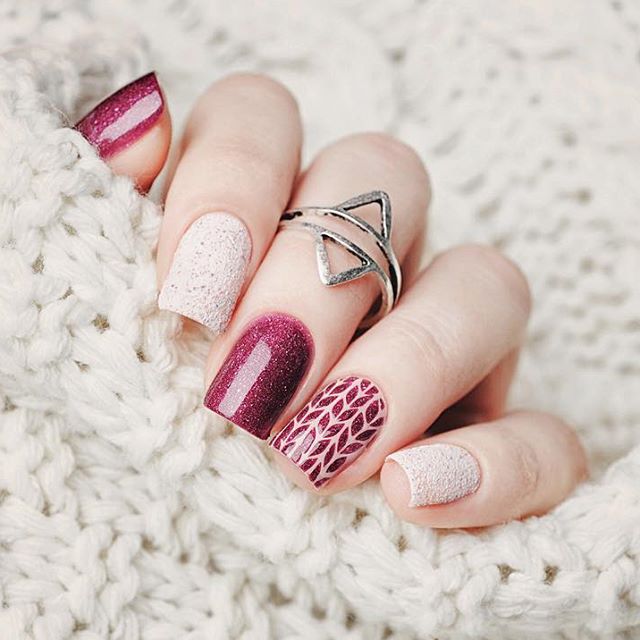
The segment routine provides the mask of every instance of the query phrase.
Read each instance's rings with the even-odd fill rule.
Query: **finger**
[[[518,361],[519,350],[513,350],[504,358],[497,365],[485,378],[460,400],[443,412],[429,429],[430,436],[469,424],[494,420],[504,414],[509,389],[514,376]]]
[[[587,474],[586,458],[575,432],[558,418],[546,414],[530,412],[517,412],[488,423],[469,426],[418,442],[389,456],[381,472],[381,486],[390,506],[404,520],[430,527],[477,527],[491,525],[526,516],[543,514],[564,499]]]
[[[251,278],[270,244],[282,211],[287,203],[298,168],[301,139],[301,126],[295,101],[283,86],[265,77],[250,75],[234,75],[217,82],[199,99],[189,120],[183,143],[183,151],[168,192],[157,257],[159,280],[162,284],[159,300],[160,308],[171,310],[205,325],[216,334],[224,331],[246,280]]]
[[[445,410],[468,393],[510,352],[521,343],[530,308],[529,292],[525,279],[515,265],[491,248],[471,245],[456,248],[439,255],[406,293],[392,312],[352,344],[326,379],[327,387],[274,440],[273,446],[286,457],[292,478],[304,486],[335,492],[358,484],[379,470],[386,455],[419,437]]]
[[[351,340],[357,327],[379,293],[379,281],[372,275],[335,287],[325,287],[319,278],[314,237],[304,230],[290,227],[277,234],[271,248],[242,301],[227,334],[212,352],[207,369],[209,381],[217,372],[204,402],[211,409],[258,437],[266,439],[273,427],[281,425],[309,396]],[[293,201],[293,206],[339,203],[359,193],[382,189],[390,195],[394,213],[392,242],[399,259],[406,255],[415,235],[422,232],[429,192],[425,170],[415,151],[383,134],[360,134],[343,139],[322,151],[302,179]],[[337,250],[329,255],[333,273],[350,265],[349,255]],[[356,210],[380,228],[380,203]],[[365,244],[370,236],[359,231],[358,241]],[[348,224],[340,220],[342,232],[349,233]]]
[[[130,176],[141,190],[147,191],[165,163],[169,148],[171,136],[171,122],[168,108],[155,73],[149,73],[122,88],[104,100],[78,122],[75,126],[96,149],[99,154],[111,167],[115,173]]]

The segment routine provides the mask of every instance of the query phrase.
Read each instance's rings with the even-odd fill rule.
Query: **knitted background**
[[[134,1],[2,0],[0,9],[0,183],[0,639],[36,640],[315,639],[582,638],[640,638],[640,156],[640,3],[634,0],[426,0],[270,0],[139,0]],[[385,505],[375,481],[332,499],[319,499],[294,488],[273,468],[262,444],[226,426],[201,408],[204,335],[182,336],[176,318],[156,310],[153,254],[160,218],[156,205],[137,194],[127,179],[114,177],[81,136],[67,126],[92,103],[152,67],[159,71],[178,129],[193,99],[211,80],[238,68],[267,72],[286,82],[298,96],[308,132],[306,156],[336,136],[362,129],[387,129],[416,146],[430,168],[435,190],[430,237],[436,249],[467,240],[492,242],[518,261],[530,277],[537,304],[512,403],[556,411],[577,425],[589,450],[594,478],[549,515],[480,532],[434,532],[398,522]]]

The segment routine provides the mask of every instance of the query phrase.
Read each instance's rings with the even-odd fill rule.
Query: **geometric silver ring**
[[[375,191],[359,195],[335,206],[327,207],[302,207],[290,210],[282,214],[280,221],[280,229],[294,225],[303,228],[314,237],[319,275],[323,284],[330,287],[345,284],[371,273],[378,277],[381,290],[381,300],[376,312],[366,317],[361,324],[361,328],[366,328],[371,326],[392,309],[400,294],[402,283],[401,270],[391,244],[392,216],[389,195],[383,191]],[[336,232],[310,220],[311,217],[331,216],[349,223],[372,238],[385,258],[387,269],[383,269],[374,258],[358,244]],[[336,273],[332,273],[325,241],[329,241],[342,247],[349,253],[359,259],[361,265]],[[381,222],[379,231],[352,211],[370,204],[379,204]]]

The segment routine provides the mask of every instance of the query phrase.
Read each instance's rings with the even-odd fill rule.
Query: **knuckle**
[[[282,177],[286,169],[282,163],[280,149],[268,142],[269,138],[263,138],[241,129],[235,129],[228,132],[219,132],[216,137],[216,152],[219,157],[224,157],[225,172],[230,175],[244,175],[249,173],[253,178],[276,184]],[[248,73],[237,73],[228,76],[213,84],[200,100],[196,108],[206,111],[211,93],[222,93],[250,106],[256,113],[276,112],[287,115],[285,119],[292,123],[299,122],[297,102],[290,92],[283,84],[265,75]]]
[[[319,154],[318,159],[323,164],[330,165],[335,162],[354,167],[360,172],[367,168],[372,169],[371,173],[383,177],[389,191],[401,192],[406,203],[401,209],[422,217],[417,221],[419,228],[425,224],[423,218],[431,198],[431,187],[428,172],[422,160],[414,148],[385,132],[362,132],[347,136],[328,146]]]
[[[298,103],[293,95],[285,85],[269,76],[258,73],[238,72],[229,75],[212,83],[209,87],[198,99],[194,112],[201,109],[206,111],[211,100],[217,95],[225,94],[250,105],[258,112],[269,110],[284,112],[287,116],[298,118],[299,112]]]
[[[518,466],[521,483],[521,494],[523,499],[526,500],[536,495],[540,481],[540,477],[538,465],[530,446],[527,446],[521,443],[516,453],[516,463]]]
[[[404,172],[409,171],[411,175],[422,175],[424,180],[428,182],[428,175],[424,163],[414,148],[394,137],[384,132],[362,132],[346,136],[327,148],[328,152],[344,153],[345,151],[358,156],[368,162],[374,160],[383,162]]]
[[[507,293],[508,297],[519,305],[527,316],[531,312],[532,297],[529,285],[526,277],[519,266],[515,262],[493,247],[485,245],[473,244],[467,244],[450,249],[443,254],[446,259],[461,260],[473,266],[473,272],[478,276],[494,284]]]
[[[365,132],[354,134],[343,139],[345,143],[351,145],[354,149],[359,148],[368,155],[378,155],[387,158],[391,161],[405,163],[414,163],[421,166],[422,162],[415,150],[410,146],[390,135],[383,132]]]
[[[217,142],[216,151],[220,158],[224,158],[225,171],[231,174],[252,176],[255,182],[275,182],[279,176],[275,175],[280,172],[280,167],[274,160],[273,156],[269,149],[252,140],[228,138]]]
[[[561,436],[564,440],[564,444],[568,453],[567,458],[574,464],[574,470],[573,479],[575,483],[585,480],[589,475],[589,466],[586,453],[579,436],[575,429],[565,422],[560,421],[560,430]]]
[[[242,72],[238,72],[227,76],[213,85],[210,90],[217,86],[225,88],[242,94],[245,99],[255,99],[260,102],[266,100],[270,100],[281,103],[296,110],[298,109],[296,99],[287,87],[279,81],[269,76],[263,74]]]
[[[248,194],[238,194],[236,185],[250,181],[255,193],[264,193],[272,190],[274,185],[282,184],[286,175],[286,168],[281,165],[274,156],[271,150],[254,141],[227,137],[216,142],[216,155],[223,160],[224,168],[220,170],[218,176],[220,185],[224,185],[221,191],[233,193],[236,200],[248,198]],[[199,185],[204,194],[210,193],[210,185],[206,184]]]
[[[569,424],[557,416],[538,411],[528,411],[527,414],[531,422],[536,424],[539,432],[547,432],[556,444],[556,449],[565,461],[566,465],[568,482],[568,490],[572,489],[578,481],[585,479],[588,475],[588,464],[586,453],[576,430]]]
[[[512,432],[507,438],[505,445],[509,447],[512,463],[511,467],[514,474],[520,500],[519,504],[525,506],[532,502],[538,490],[540,482],[540,474],[539,463],[535,452],[531,444]]]
[[[390,324],[386,333],[392,343],[392,351],[397,359],[402,362],[409,363],[415,371],[417,380],[424,382],[428,382],[429,388],[443,393],[452,374],[449,353],[454,348],[447,336],[446,322],[434,315],[428,319],[423,318],[419,320],[398,309],[387,319]]]
[[[220,80],[219,84],[238,90],[249,91],[256,91],[263,95],[269,95],[278,99],[290,101],[295,103],[295,99],[287,87],[278,80],[262,73],[251,73],[244,71],[242,72],[232,73]]]
[[[408,173],[414,178],[421,179],[428,185],[429,181],[427,170],[422,160],[414,148],[391,135],[381,132],[366,132],[355,134],[345,139],[345,142],[351,145],[354,150],[358,150],[367,157],[374,157],[403,172]]]
[[[545,511],[571,492],[577,484],[588,476],[588,467],[585,452],[574,429],[557,416],[539,411],[515,411],[509,413],[499,429],[499,448],[496,452],[504,473],[508,474],[506,498],[512,507],[510,517],[520,517]],[[548,480],[553,471],[553,484]],[[535,435],[531,430],[535,426]]]
[[[254,142],[229,136],[216,142],[216,156],[224,159],[221,168],[218,172],[217,181],[218,189],[212,193],[210,182],[182,180],[182,173],[179,180],[174,180],[171,186],[171,194],[173,206],[186,210],[206,212],[213,208],[223,210],[251,210],[253,199],[256,193],[268,193],[273,189],[273,185],[282,184],[285,180],[286,171],[273,157],[270,150]],[[238,184],[247,184],[250,180],[252,192],[237,189]]]

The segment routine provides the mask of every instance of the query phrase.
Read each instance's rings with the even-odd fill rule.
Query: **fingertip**
[[[399,464],[391,458],[387,458],[382,467],[380,473],[380,484],[384,495],[392,508],[396,511],[400,510],[404,513],[408,509],[411,502],[411,489],[408,477]]]
[[[437,524],[429,517],[429,512],[440,513],[443,509],[448,509],[448,505],[436,505],[428,507],[420,507],[413,505],[412,490],[409,478],[400,464],[388,456],[380,471],[380,485],[384,496],[391,509],[401,520],[421,526],[446,526],[441,522]]]
[[[407,475],[400,464],[388,457],[380,471],[380,485],[384,496],[392,510],[401,520],[422,526],[447,527],[446,518],[444,522],[441,517],[431,518],[430,514],[438,515],[444,510],[448,510],[450,505],[434,505],[426,507],[421,507],[413,504],[411,484]]]
[[[159,120],[135,142],[126,148],[113,155],[106,161],[116,174],[129,176],[141,191],[147,191],[162,169],[168,156],[171,138],[171,120],[169,111],[165,108]]]
[[[300,488],[317,495],[325,495],[325,490],[316,488],[304,472],[300,469],[290,460],[282,454],[271,447],[269,447],[270,454],[272,459],[283,475]]]
[[[424,526],[447,528],[472,525],[478,516],[475,495],[480,486],[481,474],[479,465],[475,458],[463,447],[443,442],[436,442],[431,444],[422,444],[397,451],[388,456],[381,470],[381,487],[390,506],[401,519]]]

